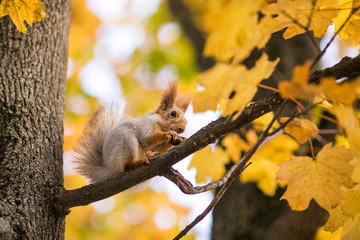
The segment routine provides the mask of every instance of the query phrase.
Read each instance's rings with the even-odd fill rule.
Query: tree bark
[[[0,146],[0,239],[63,239],[65,228],[65,213],[58,212],[55,206],[55,195],[63,189],[63,126],[67,61],[68,45],[68,36],[70,20],[71,4],[69,0],[61,0],[57,1],[45,1],[46,18],[39,23],[34,23],[32,27],[28,27],[28,35],[18,32],[8,15],[0,19]]]

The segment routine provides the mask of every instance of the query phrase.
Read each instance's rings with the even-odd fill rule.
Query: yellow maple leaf
[[[197,80],[201,86],[205,87],[205,90],[197,92],[194,97],[193,102],[194,112],[202,112],[207,110],[211,110],[215,111],[217,108],[218,102],[220,102],[221,98],[225,98],[229,96],[233,89],[237,79],[241,77],[246,71],[245,66],[239,65],[230,65],[222,63],[217,63],[214,67],[198,75]]]
[[[356,45],[360,45],[360,17],[354,17],[355,19],[350,20],[347,26],[344,30],[345,31],[346,31],[349,36],[350,37],[354,40]]]
[[[340,205],[339,205],[332,209],[329,209],[328,211],[330,215],[327,222],[325,226],[325,231],[335,232],[336,231],[341,227],[344,226],[345,222],[349,219],[347,219],[348,217],[344,215],[343,211]]]
[[[208,56],[213,56],[223,61],[227,61],[231,59],[234,62],[239,63],[249,56],[252,51],[255,47],[260,48],[264,47],[267,42],[270,38],[272,32],[276,31],[276,23],[274,19],[268,16],[265,17],[259,20],[258,13],[263,2],[260,0],[231,0],[222,7],[216,9],[205,16],[204,25],[209,35],[206,42],[204,50],[204,54]]]
[[[343,232],[342,230],[341,240],[358,240],[360,235],[360,213],[359,213],[352,219],[348,219],[348,220],[344,225]]]
[[[344,25],[343,29],[339,32],[339,36],[343,38],[344,39],[346,39],[350,37],[354,39],[356,44],[359,45],[360,43],[360,25],[359,27],[360,21],[360,9],[357,8],[360,6],[360,1],[356,0],[339,0],[338,4],[338,8],[341,10],[337,17],[333,19],[333,24],[334,22],[335,27],[334,31],[336,32]],[[352,12],[356,9],[358,9],[356,12]],[[352,16],[348,19],[350,14],[352,14]]]
[[[360,213],[360,200],[359,202],[360,196],[360,185],[358,184],[353,187],[354,188],[348,189],[344,189],[343,191],[343,195],[344,197],[341,203],[341,207],[343,212],[345,215],[353,218],[356,214]]]
[[[308,206],[312,198],[322,207],[326,209],[330,209],[340,202],[342,198],[341,187],[343,185],[350,187],[352,185],[351,176],[354,168],[348,163],[353,157],[351,151],[342,147],[332,147],[330,143],[323,147],[314,159],[306,156],[292,157],[290,161],[282,164],[277,175],[278,180],[287,181],[288,185],[286,191],[282,197],[282,199],[286,199],[293,210],[305,210]]]
[[[9,15],[12,20],[20,32],[27,33],[27,27],[23,24],[25,20],[31,27],[33,22],[39,22],[46,17],[46,13],[43,6],[43,2],[36,0],[2,0],[0,7],[0,17],[4,16]]]
[[[284,33],[284,38],[288,39],[294,36],[305,32],[305,28],[308,27],[309,30],[313,30],[315,37],[321,37],[326,31],[328,27],[332,23],[332,19],[336,17],[340,10],[337,6],[337,0],[320,0],[316,1],[310,0],[280,0],[275,3],[269,5],[264,8],[265,14],[271,16],[277,16],[276,19],[278,22],[278,28],[281,29],[287,27],[287,29]]]
[[[319,130],[315,124],[307,119],[301,118],[295,118],[289,122],[284,129],[286,133],[290,134],[292,136],[301,144],[303,144],[308,141],[309,138],[314,137],[318,134]],[[285,123],[289,118],[288,117],[279,118],[281,123]]]
[[[353,107],[348,105],[346,106],[342,104],[334,104],[332,109],[336,116],[338,120],[340,125],[345,129],[350,145],[350,147],[354,154],[359,157],[360,155],[360,129],[358,125],[358,120],[355,111]]]
[[[199,75],[197,79],[201,86],[205,87],[205,90],[197,92],[194,96],[193,102],[194,112],[200,112],[208,110],[216,110],[218,106],[218,103],[221,103],[220,107],[223,111],[223,115],[229,115],[236,111],[240,113],[251,100],[257,91],[257,85],[264,79],[269,78],[276,66],[279,60],[271,61],[268,60],[268,56],[264,53],[256,63],[254,67],[249,70],[244,65],[232,65],[221,63],[216,64],[214,67]],[[229,95],[233,95],[231,99]]]
[[[210,146],[207,147],[195,153],[189,165],[188,169],[195,167],[197,171],[196,176],[196,180],[198,183],[203,182],[207,182],[210,176],[212,181],[215,181],[221,178],[226,172],[225,168],[225,164],[229,161],[227,154],[220,148],[216,148],[213,152]]]
[[[230,115],[236,111],[238,111],[238,116],[245,107],[251,100],[254,96],[257,91],[258,84],[263,80],[269,78],[275,69],[275,68],[279,61],[279,59],[273,61],[269,61],[267,54],[263,53],[259,60],[258,60],[253,68],[245,72],[243,78],[241,75],[239,79],[233,79],[237,81],[236,82],[234,90],[235,94],[231,99],[227,98],[226,105],[222,114],[226,116]]]
[[[341,227],[344,227],[341,235],[341,239],[345,240],[351,239],[356,240],[360,235],[360,205],[359,201],[360,193],[360,186],[359,184],[354,187],[350,189],[344,189],[343,192],[344,198],[339,205],[335,208],[329,210],[330,216],[325,226],[326,231],[334,232]]]

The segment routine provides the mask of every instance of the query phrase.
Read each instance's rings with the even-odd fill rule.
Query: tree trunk
[[[41,23],[34,23],[32,27],[28,27],[28,35],[18,32],[8,15],[0,19],[0,141],[0,239],[63,239],[65,227],[65,214],[57,211],[54,204],[55,194],[63,189],[63,148],[63,125],[68,44],[68,38],[71,4],[69,0],[61,0],[57,1],[45,1],[46,18]]]

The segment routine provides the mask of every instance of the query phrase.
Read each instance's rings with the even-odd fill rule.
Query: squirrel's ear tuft
[[[158,109],[156,110],[160,111],[164,111],[175,104],[175,102],[177,94],[177,88],[178,82],[176,81],[172,81],[169,83],[169,87],[165,90],[164,91],[162,95],[160,105]]]
[[[179,108],[185,113],[187,109],[190,104],[192,99],[190,95],[180,94],[179,93],[176,99],[175,105]]]

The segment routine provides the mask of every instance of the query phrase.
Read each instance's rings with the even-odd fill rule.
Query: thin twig
[[[313,34],[312,35],[310,31],[307,31],[306,34],[314,46],[318,54],[322,53],[321,52],[321,49]]]
[[[258,84],[258,87],[272,91],[276,92],[281,94],[281,91],[280,90],[266,85],[260,84]],[[293,97],[292,96],[288,96],[288,98],[294,102],[296,104],[302,109],[304,109],[304,106],[298,101]]]
[[[171,168],[168,173],[164,174],[164,178],[165,177],[179,187],[179,188],[183,193],[191,195],[197,194],[209,191],[222,186],[229,178],[231,174],[235,169],[237,165],[233,165],[226,173],[222,178],[214,182],[212,182],[202,186],[198,186],[194,187],[193,186],[190,181],[189,181],[182,176],[178,171]],[[251,163],[250,163],[244,167],[244,169],[248,167]]]
[[[313,0],[312,2],[312,6],[309,17],[308,18],[308,22],[306,28],[307,29],[311,28],[310,27],[312,18],[314,13],[314,9],[316,5],[317,1],[318,0]]]
[[[339,130],[337,129],[320,129],[318,134],[324,135],[328,135],[328,134],[332,135],[339,134]]]
[[[314,14],[314,10],[316,6],[317,2],[317,0],[313,0],[312,5],[314,6],[312,6],[310,14],[308,19],[308,23],[306,27],[307,31],[306,30],[306,34],[309,38],[312,43],[315,47],[318,53],[318,54],[322,52],[321,51],[319,44],[316,41],[314,37],[315,36],[311,34],[309,30],[312,20]]]
[[[332,118],[319,113],[313,112],[311,112],[310,115],[322,118],[337,125],[338,125],[338,121]]]

